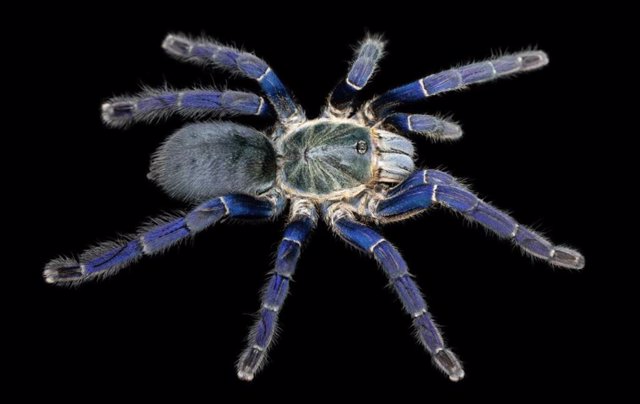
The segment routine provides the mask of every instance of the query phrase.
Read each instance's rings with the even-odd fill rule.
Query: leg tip
[[[84,271],[83,266],[79,264],[76,260],[70,259],[62,258],[50,261],[45,267],[43,274],[44,281],[49,284],[55,284],[80,280],[84,275]]]
[[[103,120],[104,123],[108,124],[112,124],[114,120],[113,121],[114,111],[113,106],[112,104],[107,102],[108,103],[103,103],[101,106],[101,116]]]
[[[190,56],[191,48],[191,43],[187,39],[179,37],[170,33],[164,40],[162,44],[162,48],[168,53],[175,56],[182,57],[186,57]]]
[[[112,102],[107,102],[102,104],[101,109],[102,120],[108,125],[117,126],[125,124],[131,120],[136,110],[136,103],[131,101],[116,101]]]
[[[552,265],[556,265],[562,267],[579,270],[584,268],[585,264],[585,260],[584,256],[577,251],[564,247],[556,247],[553,252],[553,254],[549,260]]]
[[[542,51],[531,51],[529,52],[525,52],[520,55],[522,66],[523,71],[531,70],[543,67],[549,63],[549,59],[546,53]]]
[[[462,138],[462,129],[459,125],[449,122],[443,120],[443,129],[441,135],[443,140],[456,140]]]
[[[175,38],[175,35],[171,34],[168,34],[163,41],[161,47],[166,50],[166,49],[170,48]]]
[[[465,375],[465,373],[463,369],[459,369],[455,374],[451,374],[449,375],[449,379],[454,382],[457,382],[463,379]]]
[[[437,367],[446,373],[451,381],[457,382],[463,379],[465,375],[465,373],[459,361],[453,353],[449,349],[443,348],[439,348],[433,356],[433,360]]]
[[[247,370],[239,370],[237,374],[238,379],[249,382],[253,380],[255,375],[255,374]]]
[[[265,356],[265,348],[261,348],[255,345],[246,349],[244,353],[241,356],[237,366],[237,377],[241,380],[249,382],[253,380],[256,373],[259,369],[262,362]]]
[[[381,35],[368,35],[363,42],[362,42],[358,53],[360,57],[364,57],[372,60],[376,62],[381,58],[384,52],[385,41],[383,40]]]
[[[57,272],[53,270],[46,270],[43,272],[43,276],[46,283],[51,284],[55,284],[57,280]]]

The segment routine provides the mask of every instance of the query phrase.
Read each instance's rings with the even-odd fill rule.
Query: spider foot
[[[131,101],[115,101],[105,103],[101,106],[102,114],[102,118],[105,123],[115,125],[126,122],[132,118],[136,110],[136,103]]]
[[[530,70],[537,69],[546,65],[550,62],[546,53],[542,51],[528,51],[520,54],[521,61],[522,65],[522,70],[525,71]]]
[[[557,265],[563,267],[574,269],[580,269],[584,268],[585,264],[585,260],[583,256],[578,252],[574,250],[564,247],[555,247],[549,261],[553,265]]]
[[[245,370],[239,370],[237,374],[237,375],[240,380],[247,381],[252,381],[254,377],[255,373],[253,373],[249,370],[247,369]]]
[[[433,356],[433,362],[443,371],[449,376],[450,380],[456,382],[464,379],[465,373],[459,361],[453,353],[449,349],[443,348],[439,348]]]
[[[46,266],[43,275],[46,282],[51,284],[58,283],[75,281],[83,278],[83,268],[76,260],[64,258],[61,258],[50,261]]]
[[[247,381],[252,381],[265,356],[265,350],[256,345],[248,349],[241,357],[238,364],[238,370],[237,375],[240,380]]]
[[[162,44],[162,48],[167,52],[173,55],[177,56],[186,57],[190,56],[193,45],[192,43],[184,38],[181,38],[170,34],[167,36]]]

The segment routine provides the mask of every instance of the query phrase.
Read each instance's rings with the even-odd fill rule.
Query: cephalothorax
[[[413,146],[409,140],[389,132],[363,126],[352,120],[342,120],[334,118],[320,118],[304,124],[275,141],[277,150],[281,160],[278,184],[288,195],[309,198],[315,201],[338,201],[361,193],[379,182],[395,183],[409,175],[413,170]]]
[[[384,43],[379,37],[368,37],[359,45],[347,76],[333,91],[320,117],[309,121],[270,67],[258,57],[212,41],[169,35],[162,47],[177,59],[223,68],[257,81],[265,97],[251,93],[209,89],[187,90],[146,90],[134,97],[114,98],[102,106],[103,119],[108,125],[123,126],[136,121],[152,120],[173,113],[191,117],[247,115],[277,118],[268,133],[227,121],[211,121],[189,124],[170,136],[153,157],[149,177],[170,195],[197,205],[185,215],[157,220],[124,240],[103,243],[84,252],[77,258],[57,258],[45,264],[44,279],[50,283],[69,284],[111,274],[144,256],[155,254],[226,218],[265,219],[278,217],[288,207],[288,220],[278,251],[274,270],[262,296],[260,312],[238,363],[238,378],[251,381],[264,362],[303,244],[321,216],[339,237],[377,260],[412,320],[420,340],[437,366],[455,382],[465,375],[456,356],[448,349],[407,266],[395,247],[369,226],[398,221],[422,212],[435,204],[459,213],[518,246],[525,252],[560,267],[582,269],[585,260],[576,250],[556,245],[479,198],[455,178],[441,170],[415,169],[413,144],[403,135],[423,135],[437,141],[459,139],[463,133],[458,125],[433,116],[398,112],[404,105],[471,84],[541,67],[549,63],[544,51],[526,51],[433,74],[360,103],[357,96],[373,74],[382,55]]]

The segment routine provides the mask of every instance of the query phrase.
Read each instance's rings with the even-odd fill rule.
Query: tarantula
[[[458,358],[447,348],[421,293],[398,250],[370,226],[400,221],[438,204],[458,213],[517,245],[522,251],[561,267],[581,269],[586,261],[576,250],[556,245],[479,198],[457,179],[440,170],[414,168],[414,146],[404,135],[426,136],[435,141],[459,139],[463,131],[456,124],[430,115],[395,112],[404,105],[473,84],[543,67],[549,62],[545,52],[534,50],[513,54],[436,73],[391,90],[363,103],[357,103],[358,94],[371,78],[383,53],[384,42],[378,37],[368,36],[358,47],[346,78],[333,90],[319,118],[308,119],[269,65],[254,55],[209,40],[170,35],[164,40],[163,49],[176,59],[221,68],[256,81],[265,96],[245,92],[208,89],[170,90],[146,90],[136,96],[115,98],[102,105],[102,117],[107,124],[120,127],[136,121],[151,121],[175,113],[188,117],[254,115],[269,118],[275,116],[276,122],[267,133],[235,123],[218,120],[189,124],[170,136],[154,155],[148,176],[170,195],[197,206],[184,215],[159,219],[122,241],[102,243],[85,251],[76,259],[61,257],[45,265],[44,278],[48,283],[69,284],[112,274],[146,255],[153,255],[227,218],[264,219],[280,216],[289,201],[288,219],[272,273],[261,297],[261,307],[237,366],[239,379],[251,381],[264,362],[302,247],[320,216],[341,239],[376,259],[412,320],[420,341],[432,357],[434,364],[456,382],[465,375]]]

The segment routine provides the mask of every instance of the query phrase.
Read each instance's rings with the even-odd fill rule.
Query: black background
[[[22,194],[34,193],[21,220],[37,230],[25,235],[30,251],[23,254],[20,269],[29,291],[15,301],[17,350],[21,360],[13,373],[39,387],[22,389],[26,395],[42,392],[67,398],[108,397],[182,398],[224,402],[229,395],[267,400],[395,397],[394,402],[489,397],[497,398],[570,397],[610,390],[605,368],[597,363],[607,342],[600,298],[608,292],[599,225],[597,186],[605,176],[593,156],[604,151],[596,141],[601,136],[592,76],[598,62],[592,55],[606,42],[598,29],[605,16],[561,14],[556,9],[536,7],[460,15],[455,4],[439,9],[428,6],[391,4],[373,11],[305,5],[288,16],[253,6],[191,6],[174,4],[161,18],[127,15],[128,10],[46,9],[32,28],[45,42],[28,53],[41,73],[30,77],[33,88],[46,89],[43,109],[25,119],[31,127],[29,159],[39,172],[16,186]],[[157,125],[139,124],[127,130],[106,129],[100,121],[99,106],[108,97],[137,91],[141,85],[182,87],[213,84],[256,91],[254,83],[172,60],[159,47],[168,31],[210,35],[220,41],[245,47],[266,59],[312,117],[318,113],[328,92],[344,75],[353,47],[367,31],[385,34],[388,53],[366,94],[371,95],[451,66],[533,46],[548,51],[551,63],[545,69],[435,98],[406,110],[450,114],[465,129],[462,141],[440,145],[416,138],[419,166],[447,168],[454,175],[466,178],[478,193],[557,241],[582,250],[588,262],[584,272],[552,269],[443,210],[435,210],[414,220],[386,227],[382,232],[401,249],[450,345],[464,362],[467,377],[456,385],[438,372],[411,334],[410,322],[373,261],[342,244],[321,223],[302,255],[291,292],[281,316],[281,334],[265,368],[250,385],[236,379],[234,365],[258,304],[258,292],[272,263],[284,223],[221,224],[186,245],[158,257],[147,258],[113,278],[75,288],[60,288],[42,283],[40,270],[48,260],[62,254],[75,254],[94,242],[133,231],[145,218],[185,207],[170,199],[145,178],[150,155],[165,138],[183,124],[177,117]]]

